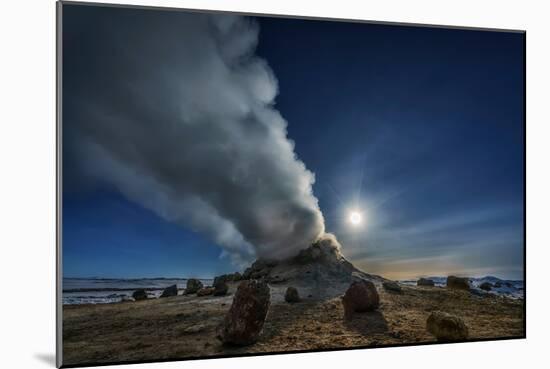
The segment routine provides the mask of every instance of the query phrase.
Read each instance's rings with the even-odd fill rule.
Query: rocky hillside
[[[353,279],[366,279],[378,284],[386,280],[382,276],[368,274],[358,269],[343,256],[340,251],[340,246],[333,235],[326,234],[323,238],[300,252],[297,256],[281,261],[259,259],[246,269],[242,276],[243,279],[264,279],[270,284],[272,291],[272,297],[277,300],[282,299],[285,289],[290,286],[298,288],[304,298],[313,300],[331,298],[343,294]]]

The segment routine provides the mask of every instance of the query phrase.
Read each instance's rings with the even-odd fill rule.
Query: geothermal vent
[[[325,299],[340,295],[345,291],[353,279],[364,279],[379,283],[385,280],[380,276],[368,274],[358,269],[341,254],[340,245],[333,234],[326,234],[309,247],[300,251],[298,255],[284,260],[275,260],[259,259],[243,272],[243,279],[264,279],[270,284],[275,298],[280,298],[288,286],[298,287],[302,296],[312,299]]]

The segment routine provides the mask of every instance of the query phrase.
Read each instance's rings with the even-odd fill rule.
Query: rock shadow
[[[357,312],[352,315],[351,319],[345,321],[344,324],[348,329],[356,331],[364,335],[368,335],[388,333],[389,329],[387,321],[381,311],[376,310],[371,312]]]

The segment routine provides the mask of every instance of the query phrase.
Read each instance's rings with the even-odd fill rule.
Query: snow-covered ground
[[[145,289],[150,297],[159,297],[165,287],[176,284],[180,290],[186,289],[187,279],[172,278],[138,279],[114,279],[92,278],[65,278],[63,281],[63,304],[67,305],[76,304],[85,304],[112,303],[130,299],[134,291],[138,289]],[[212,280],[208,279],[200,279],[204,285],[211,285]]]
[[[504,280],[491,276],[485,276],[487,277],[475,278],[469,278],[473,291],[480,293],[487,293],[494,294],[511,298],[520,299],[524,299],[524,281],[520,280]],[[427,277],[425,278],[433,280],[436,287],[445,287],[447,277]],[[479,286],[486,281],[493,285],[491,291],[485,291],[480,289]],[[415,280],[403,280],[399,282],[405,285],[411,285],[415,286],[417,282],[416,278]]]

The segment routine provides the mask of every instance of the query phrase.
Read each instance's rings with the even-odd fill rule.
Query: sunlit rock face
[[[243,272],[243,278],[264,280],[269,283],[276,300],[284,298],[284,292],[288,286],[296,287],[300,295],[305,299],[322,299],[334,297],[343,294],[353,280],[368,280],[378,284],[384,280],[381,276],[368,274],[358,269],[341,254],[341,246],[333,234],[325,234],[307,248],[300,251],[297,255],[280,261],[276,260],[259,259]]]

